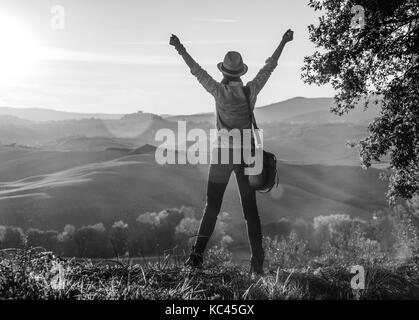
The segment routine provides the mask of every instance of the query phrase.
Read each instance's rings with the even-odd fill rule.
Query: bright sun
[[[25,76],[35,60],[35,52],[37,48],[37,42],[30,29],[14,17],[0,14],[0,82],[6,81],[17,76]]]

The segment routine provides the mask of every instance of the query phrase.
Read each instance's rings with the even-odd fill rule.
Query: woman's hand
[[[175,47],[175,48],[179,46],[180,44],[181,46],[181,43],[179,39],[176,35],[172,34],[170,40],[169,44]]]
[[[282,41],[285,43],[289,42],[293,40],[293,36],[294,32],[290,29],[288,29],[283,36]]]
[[[290,29],[288,29],[284,34],[281,42],[275,51],[271,58],[275,61],[279,61],[278,60],[281,55],[284,48],[286,44],[287,43],[293,40],[293,36],[294,32]]]
[[[182,44],[179,39],[176,35],[172,34],[170,40],[169,44],[175,47],[175,48],[181,56],[182,55],[186,52],[186,51],[185,47]]]

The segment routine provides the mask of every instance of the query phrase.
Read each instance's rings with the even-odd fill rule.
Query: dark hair
[[[237,82],[241,82],[241,78],[239,77],[235,77],[229,76],[224,74],[224,76],[221,82],[223,84],[227,84],[231,81]]]

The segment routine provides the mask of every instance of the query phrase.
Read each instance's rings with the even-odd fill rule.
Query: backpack
[[[279,181],[278,178],[277,163],[277,159],[275,155],[267,151],[263,150],[263,168],[261,173],[257,175],[249,175],[248,177],[250,186],[254,189],[260,192],[265,193],[270,192],[274,186],[278,186]],[[250,88],[246,86],[243,89],[247,102],[249,110],[249,116],[252,126],[253,135],[256,137],[258,136],[255,131],[258,129],[254,114],[251,108],[250,97]]]

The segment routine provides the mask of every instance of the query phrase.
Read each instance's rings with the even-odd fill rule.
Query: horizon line
[[[140,112],[158,115],[159,116],[190,116],[204,114],[212,113],[212,111],[201,112],[197,113],[183,114],[158,113],[154,113],[138,109],[137,111],[128,113],[120,113],[98,112],[84,112],[74,111],[62,110],[51,108],[40,107],[20,106],[10,106],[0,105],[0,108],[20,109],[22,110],[26,109],[45,110],[57,112],[67,113],[74,114],[85,114],[87,115],[92,114],[115,115],[125,115],[132,114]],[[293,97],[264,105],[262,106],[256,107],[257,109],[267,107],[279,103],[281,103],[295,99],[301,98],[306,99],[329,99],[334,97],[332,96],[311,97],[303,96],[295,96]],[[7,115],[5,114],[0,114],[1,115]]]

